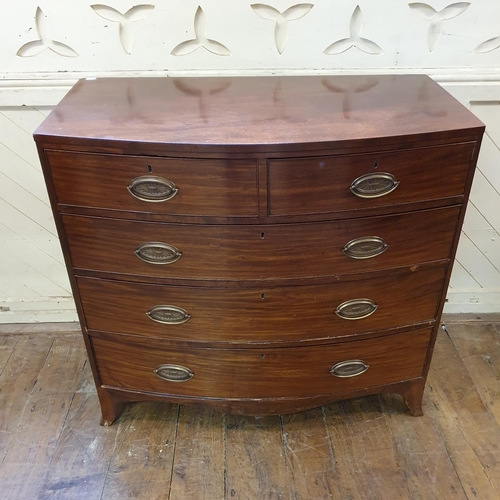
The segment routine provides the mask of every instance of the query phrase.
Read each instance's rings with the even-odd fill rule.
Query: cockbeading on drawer
[[[163,158],[157,157],[95,154],[50,150],[46,152],[57,194],[57,201],[60,206],[64,205],[143,213],[194,216],[254,217],[258,215],[257,164],[255,160]]]

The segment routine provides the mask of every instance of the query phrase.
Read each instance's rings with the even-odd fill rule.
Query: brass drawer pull
[[[368,370],[369,366],[361,360],[349,360],[335,364],[330,370],[330,372],[333,376],[341,378],[347,378],[354,377],[360,375]]]
[[[378,306],[375,302],[370,299],[362,298],[358,299],[353,299],[342,303],[336,308],[335,313],[343,319],[350,320],[357,320],[365,318],[373,314],[376,310]]]
[[[163,178],[155,176],[142,176],[133,179],[127,189],[137,199],[148,202],[163,202],[172,199],[177,194],[178,190],[173,182]]]
[[[143,261],[152,264],[173,264],[181,258],[182,254],[177,248],[171,245],[159,242],[147,242],[142,244],[135,250],[135,254]]]
[[[160,378],[167,381],[174,382],[185,382],[193,378],[195,374],[188,368],[183,366],[170,364],[164,364],[158,366],[153,372]]]
[[[370,236],[366,237],[362,237],[351,240],[346,244],[342,250],[345,255],[353,259],[366,259],[375,257],[382,254],[386,250],[388,246],[382,238],[375,236]]]
[[[159,323],[170,325],[177,325],[182,324],[188,321],[191,316],[185,310],[181,308],[176,306],[166,305],[159,305],[151,308],[146,314],[150,319]]]
[[[353,194],[361,198],[377,198],[388,194],[395,190],[398,187],[399,183],[393,175],[389,173],[370,173],[359,177],[352,182],[350,186],[350,189]]]

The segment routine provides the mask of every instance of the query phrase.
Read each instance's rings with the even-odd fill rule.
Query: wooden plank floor
[[[293,415],[256,417],[236,417],[186,406],[152,403],[130,405],[116,424],[109,428],[99,427],[99,407],[80,335],[74,333],[28,334],[26,328],[14,335],[0,334],[0,496],[1,500],[52,499],[86,500],[161,499],[183,500],[262,499],[318,500],[329,499],[489,499],[500,499],[500,322],[461,321],[452,318],[439,335],[424,400],[424,417],[410,417],[399,395],[360,398]]]

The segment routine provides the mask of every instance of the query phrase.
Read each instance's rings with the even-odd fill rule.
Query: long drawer
[[[147,277],[186,278],[202,280],[247,280],[313,277],[357,273],[411,265],[448,258],[459,214],[459,206],[407,214],[325,223],[269,225],[211,226],[147,223],[100,218],[64,215],[63,219],[70,249],[73,266],[80,269],[138,275]]]
[[[187,396],[201,396],[207,398],[268,398],[317,396],[335,394],[413,379],[422,375],[431,329],[419,329],[414,331],[372,339],[329,345],[267,349],[225,349],[191,348],[186,350],[124,339],[120,336],[106,335],[91,338],[98,372],[103,385],[140,391]]]
[[[475,143],[463,143],[454,145],[397,151],[354,155],[273,160],[268,162],[269,178],[269,215],[274,216],[329,213],[364,210],[376,207],[388,207],[463,195]],[[403,210],[405,206],[401,206],[397,210]]]
[[[213,216],[254,217],[258,215],[257,161],[252,160],[190,159],[94,154],[48,150],[46,154],[57,194],[57,202],[61,205],[68,205],[144,213],[197,216]]]
[[[77,281],[88,328],[94,330],[189,341],[222,342],[257,342],[266,343],[331,338],[352,335],[413,324],[434,319],[444,277],[444,268],[409,272],[369,279],[362,279],[329,284],[274,287],[263,284],[262,288],[236,289],[211,287],[162,286],[78,277]]]

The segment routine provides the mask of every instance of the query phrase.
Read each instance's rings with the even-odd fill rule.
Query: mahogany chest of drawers
[[[35,135],[101,405],[103,424],[110,425],[120,414],[125,402],[149,400],[205,404],[226,412],[253,414],[294,412],[346,398],[390,391],[402,394],[412,415],[421,415],[421,400],[484,127],[474,116],[427,76],[313,76],[303,77],[101,79],[79,82],[44,122]]]

